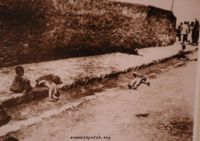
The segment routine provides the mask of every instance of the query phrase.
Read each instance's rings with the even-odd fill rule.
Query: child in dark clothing
[[[186,45],[183,44],[182,47],[181,51],[180,49],[179,52],[177,54],[177,59],[185,61],[183,60],[189,60],[189,59],[185,54]]]
[[[15,69],[16,76],[15,77],[10,88],[10,92],[11,91],[15,93],[20,93],[24,92],[26,93],[32,90],[31,83],[30,85],[30,80],[28,80],[28,79],[24,77],[24,68],[20,66],[17,66]]]

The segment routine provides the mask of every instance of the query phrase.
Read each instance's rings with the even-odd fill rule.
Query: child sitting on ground
[[[15,69],[16,76],[15,77],[11,85],[10,90],[11,91],[15,93],[20,93],[24,92],[26,93],[31,91],[32,89],[30,82],[30,80],[28,80],[28,79],[24,77],[24,68],[21,66],[17,66]]]
[[[53,102],[58,100],[60,95],[60,93],[58,89],[58,85],[62,84],[64,82],[62,82],[60,77],[56,75],[52,74],[47,74],[49,75],[45,75],[41,77],[36,80],[36,87],[47,87],[48,89],[49,101],[52,101]]]
[[[150,82],[147,81],[147,77],[143,75],[135,73],[133,74],[135,77],[132,81],[132,82],[128,84],[128,88],[131,89],[132,89],[136,90],[141,84],[145,84],[149,86],[150,86]]]
[[[177,59],[185,61],[190,59],[185,55],[186,44],[185,46],[183,43],[182,48],[183,49],[179,50],[179,52],[177,54]]]

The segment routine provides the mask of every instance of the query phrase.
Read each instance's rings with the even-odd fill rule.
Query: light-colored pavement
[[[175,55],[182,46],[176,42],[174,45],[166,47],[154,47],[150,48],[140,49],[139,53],[144,56],[139,56],[120,53],[116,53],[101,55],[85,57],[74,58],[45,62],[28,64],[22,65],[25,69],[25,75],[30,79],[33,86],[35,85],[35,81],[39,76],[51,73],[59,75],[63,80],[65,85],[72,84],[76,79],[80,79],[86,77],[97,77],[114,72],[127,70],[127,69],[149,63],[155,60],[161,59]],[[14,67],[0,68],[0,102],[16,97],[21,96],[20,94],[16,95],[12,95],[9,90],[9,86],[10,86],[14,77]],[[193,46],[187,46],[186,50],[193,50],[196,48]]]

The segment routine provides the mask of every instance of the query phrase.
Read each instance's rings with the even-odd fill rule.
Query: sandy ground
[[[124,140],[129,141],[192,141],[193,109],[194,94],[195,86],[196,66],[197,62],[189,62],[185,66],[169,70],[169,71],[160,74],[155,78],[150,80],[152,85],[150,87],[143,85],[136,90],[131,90],[126,87],[128,81],[127,77],[123,77],[109,81],[106,85],[112,85],[112,88],[107,88],[95,93],[95,98],[86,102],[79,106],[70,110],[65,111],[58,115],[50,118],[39,123],[28,127],[25,127],[21,130],[15,133],[9,134],[20,139],[20,141],[59,141],[88,140],[92,141],[97,140],[105,140],[120,141]],[[116,86],[112,84],[116,82]],[[90,139],[86,139],[86,137],[90,137]]]

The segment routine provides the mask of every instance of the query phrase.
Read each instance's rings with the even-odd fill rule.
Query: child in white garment
[[[41,77],[36,80],[36,87],[47,87],[48,89],[49,101],[52,101],[53,102],[58,100],[60,95],[60,93],[58,89],[58,85],[62,84],[64,82],[62,82],[60,77],[56,75],[52,74],[47,74],[49,75],[45,75]]]
[[[132,82],[128,84],[128,88],[130,89],[134,89],[135,90],[142,84],[144,84],[150,86],[150,82],[147,81],[147,77],[143,75],[135,73],[133,75],[136,77],[131,81]]]

